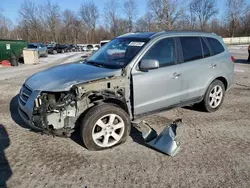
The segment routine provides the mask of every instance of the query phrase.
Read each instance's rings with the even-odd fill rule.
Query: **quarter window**
[[[161,40],[152,46],[142,59],[147,59],[158,60],[159,64],[160,67],[169,66],[169,65],[173,65],[175,61],[175,43],[174,38],[166,38]]]
[[[212,49],[214,53],[214,55],[216,55],[220,53],[224,52],[224,48],[221,43],[217,40],[213,38],[206,38]]]
[[[184,62],[186,62],[203,58],[202,50],[201,45],[200,38],[198,37],[182,37],[180,38],[182,49],[183,54]]]

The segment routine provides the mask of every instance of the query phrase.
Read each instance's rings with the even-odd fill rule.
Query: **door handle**
[[[177,72],[173,73],[173,76],[172,74],[171,78],[176,79],[177,79],[182,75],[179,73],[175,73]]]
[[[212,63],[210,67],[211,68],[216,68],[217,66],[217,65]]]

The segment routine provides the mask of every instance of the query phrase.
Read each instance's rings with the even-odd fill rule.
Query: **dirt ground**
[[[174,157],[170,157],[145,147],[138,132],[132,131],[131,135],[125,144],[109,150],[98,152],[91,152],[82,147],[80,142],[72,139],[53,137],[32,132],[21,122],[17,113],[17,95],[21,86],[27,77],[36,72],[51,66],[79,58],[75,56],[63,57],[50,63],[17,68],[0,68],[0,142],[0,185],[10,187],[26,188],[31,187],[80,187],[84,188],[109,187],[176,187],[180,188],[223,187],[250,187],[250,100],[250,64],[247,64],[247,46],[239,46],[230,48],[237,61],[235,70],[236,76],[236,83],[226,96],[223,107],[217,112],[212,114],[196,111],[191,108],[178,108],[146,119],[158,132],[173,119],[182,118],[184,131],[181,137],[181,151]]]

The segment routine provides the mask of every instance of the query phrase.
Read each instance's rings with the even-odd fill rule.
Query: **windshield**
[[[54,47],[56,45],[54,44],[50,44],[46,47]]]
[[[122,68],[126,66],[135,56],[149,40],[150,39],[142,39],[134,38],[136,39],[130,38],[117,38],[106,44],[90,57],[87,59],[87,63],[90,63],[109,68]]]
[[[37,45],[33,44],[28,44],[28,48],[32,48],[30,49],[34,48],[37,48]]]

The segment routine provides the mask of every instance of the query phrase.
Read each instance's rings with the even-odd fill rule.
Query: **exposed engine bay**
[[[123,77],[114,77],[112,78],[99,80],[82,84],[72,86],[70,90],[65,92],[41,92],[35,101],[33,115],[33,122],[35,126],[47,133],[53,134],[59,136],[64,136],[69,137],[74,130],[77,121],[79,117],[84,111],[92,106],[97,105],[104,102],[111,102],[120,106],[130,114],[130,101],[126,99],[126,90],[130,90],[127,88],[126,79]]]

